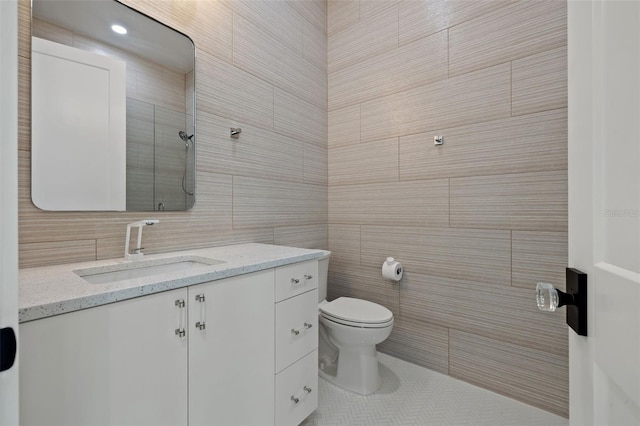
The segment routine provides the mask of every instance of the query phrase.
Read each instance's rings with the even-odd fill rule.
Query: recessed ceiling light
[[[125,34],[127,33],[127,29],[120,25],[116,24],[115,24],[111,26],[111,29],[115,32],[119,34]]]

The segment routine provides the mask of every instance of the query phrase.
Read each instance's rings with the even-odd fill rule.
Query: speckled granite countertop
[[[116,265],[128,264],[135,267],[136,262],[122,259],[114,259],[23,269],[19,270],[19,321],[24,322],[79,310],[145,295],[221,279],[321,257],[324,251],[252,243],[246,244],[146,255],[142,261],[160,264],[171,263],[171,258],[191,256],[219,260],[224,263],[139,278],[130,279],[104,284],[90,284],[73,271],[90,267],[93,273],[101,271],[108,272]]]

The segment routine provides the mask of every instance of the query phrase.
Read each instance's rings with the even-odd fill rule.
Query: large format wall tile
[[[337,186],[330,187],[329,196],[329,223],[358,224],[367,224],[390,223],[400,225],[440,226],[448,226],[449,220],[448,201],[449,187],[447,179],[436,180]]]
[[[567,170],[525,173],[503,175],[457,178],[451,178],[450,220],[452,227],[553,231],[567,232]]]
[[[303,156],[304,154],[303,165],[303,183],[327,186],[328,182],[328,159],[327,148],[308,143],[304,143]]]
[[[448,375],[449,367],[449,344],[448,329],[437,325],[424,322],[400,315],[394,318],[393,330],[389,338],[377,346],[377,349],[385,353]]]
[[[405,267],[405,275],[402,280],[400,294],[400,308],[403,315],[449,328],[461,330],[532,349],[542,350],[562,356],[567,356],[567,331],[564,312],[549,313],[538,310],[535,301],[535,293],[528,289],[524,289],[501,285],[486,284],[475,280],[467,280],[414,273]]]
[[[303,24],[303,56],[318,66],[323,70],[326,70],[327,66],[327,39],[326,34],[308,21],[306,19]],[[294,2],[297,3],[310,3],[307,1],[303,1],[301,2]]]
[[[252,124],[267,129],[273,129],[273,105],[274,101],[273,86],[242,70],[226,63],[204,52],[198,52],[196,64],[197,98],[197,110],[201,110],[227,118]]]
[[[236,66],[270,83],[310,102],[321,108],[326,108],[326,82],[325,71],[318,67],[295,51],[284,45],[248,21],[237,15],[234,15],[233,62]]]
[[[401,45],[460,24],[471,19],[505,6],[515,1],[513,0],[409,0],[400,2],[399,17],[400,41]]]
[[[271,180],[233,176],[233,225],[234,229],[276,226],[288,226],[326,223],[327,207],[326,196],[327,188],[322,186],[303,184],[297,184]]]
[[[335,109],[388,95],[447,78],[448,71],[447,36],[446,30],[428,37],[424,38],[396,49],[391,50],[331,73],[329,80],[329,110]]]
[[[96,260],[96,240],[91,240],[76,240],[56,242],[46,242],[21,244],[19,251],[20,268],[28,268],[32,266],[38,266],[45,262],[50,265]]]
[[[515,231],[512,234],[512,286],[534,289],[537,282],[548,282],[560,289],[564,289],[566,280],[565,269],[568,265],[567,255],[568,251],[568,236],[566,232]]]
[[[328,246],[328,227],[325,223],[318,225],[288,226],[274,228],[274,244],[279,245],[312,249],[322,249],[326,250]]]
[[[223,0],[222,3],[237,14],[250,21],[257,27],[267,33],[298,53],[302,53],[302,17],[289,2],[283,1],[272,2],[248,0]]]
[[[405,135],[422,132],[432,129],[450,127],[508,117],[511,113],[511,72],[510,63],[497,66],[441,81],[362,103],[361,108],[361,141],[367,141]]]
[[[304,162],[303,151],[303,144],[298,140],[277,134],[272,131],[266,130],[246,124],[242,125],[236,121],[216,116],[204,111],[197,111],[198,128],[197,139],[197,170],[286,181],[302,183]],[[237,140],[230,137],[230,127],[242,127],[241,137]]]
[[[329,154],[329,185],[340,185],[398,181],[398,138],[384,140],[330,149]]]
[[[396,5],[377,14],[369,16],[342,30],[335,32],[330,31],[328,39],[328,72],[332,73],[355,63],[397,47],[398,43],[398,9]],[[333,7],[330,3],[330,14]]]
[[[483,283],[507,286],[511,285],[511,236],[509,231],[475,230],[444,228],[429,228],[405,227],[392,224],[385,226],[362,226],[362,250],[361,261],[362,265],[381,266],[386,256],[392,256],[402,263],[406,274],[421,274],[463,279]]]
[[[434,129],[430,132],[400,137],[400,180],[424,179],[518,173],[551,170],[567,169],[567,109],[561,109],[552,111],[446,129]],[[445,139],[444,145],[434,146],[433,135],[443,135]]]
[[[332,148],[347,145],[360,143],[360,104],[330,111],[328,112],[328,147]]]
[[[359,0],[327,0],[327,32],[329,36],[339,30],[343,29],[354,23],[358,22],[359,18],[359,9],[360,7]]]
[[[513,94],[512,107],[513,115],[527,114],[538,111],[542,111],[559,108],[566,108],[568,103],[567,72],[567,47],[562,47],[513,61]]]
[[[326,36],[327,28],[327,9],[328,5],[326,0],[309,0],[305,1],[293,0],[287,0],[288,3],[304,17],[306,21],[312,24]],[[325,53],[326,55],[326,48]]]
[[[293,137],[323,147],[327,147],[327,118],[326,107],[319,107],[300,98],[292,95],[285,91],[275,88],[274,91],[274,130],[279,133]]]
[[[450,60],[450,75],[456,75],[535,54],[562,46],[566,44],[567,30],[566,2],[554,0],[542,0],[538,1],[521,1],[476,18],[451,28],[449,32]]]
[[[360,225],[329,224],[328,235],[329,250],[332,252],[330,262],[332,271],[347,271],[353,265],[360,266],[361,244],[361,240]]]
[[[364,19],[368,16],[373,15],[382,11],[388,8],[397,4],[401,0],[360,0],[360,19]]]
[[[526,349],[510,343],[498,341],[456,330],[450,330],[450,375],[489,389],[568,418],[568,361],[566,356],[561,356],[530,348]]]

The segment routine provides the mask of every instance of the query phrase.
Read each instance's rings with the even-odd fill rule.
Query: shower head
[[[189,136],[186,132],[182,131],[179,131],[179,137],[185,142],[187,142],[191,140],[192,139],[194,135],[193,134]]]

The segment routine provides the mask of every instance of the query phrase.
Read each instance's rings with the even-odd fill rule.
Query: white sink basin
[[[172,273],[217,265],[225,262],[219,260],[196,256],[180,256],[182,257],[164,258],[129,262],[101,267],[96,267],[74,270],[73,272],[88,282],[94,284],[106,284],[125,280]]]

